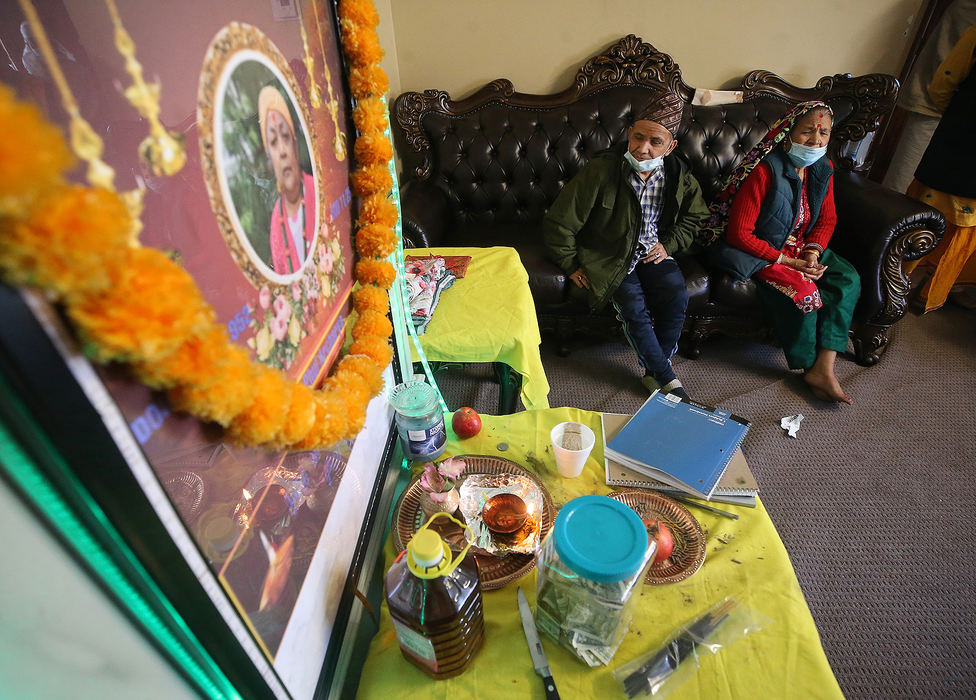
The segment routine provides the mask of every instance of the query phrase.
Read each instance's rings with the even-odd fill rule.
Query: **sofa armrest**
[[[836,172],[834,176],[834,192],[837,211],[837,228],[829,246],[853,264],[860,274],[862,289],[855,315],[855,347],[859,361],[874,365],[887,343],[886,330],[906,313],[910,282],[902,267],[903,262],[920,258],[934,249],[945,233],[946,221],[938,210],[850,172]]]
[[[438,188],[426,182],[410,180],[401,189],[401,210],[404,248],[424,248],[440,246],[445,243],[446,233],[451,223],[452,217],[446,195]]]

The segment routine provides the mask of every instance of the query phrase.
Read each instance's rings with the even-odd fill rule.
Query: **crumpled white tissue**
[[[781,420],[781,428],[787,431],[789,436],[795,439],[797,438],[797,431],[799,430],[800,424],[804,417],[802,414],[796,414],[791,416],[783,417]]]

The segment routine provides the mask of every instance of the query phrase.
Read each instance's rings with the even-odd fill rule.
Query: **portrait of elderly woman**
[[[296,97],[287,69],[251,55],[227,67],[215,109],[220,200],[228,214],[229,229],[225,234],[238,261],[252,278],[267,279],[280,283],[300,273],[313,252],[320,213],[307,117]]]
[[[271,212],[269,239],[273,269],[277,274],[288,275],[300,270],[313,244],[316,220],[316,198],[314,177],[300,168],[295,126],[284,98],[276,87],[268,85],[261,90],[258,101],[258,110],[262,141],[274,173],[278,195]]]

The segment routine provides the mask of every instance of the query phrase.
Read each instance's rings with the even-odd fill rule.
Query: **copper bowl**
[[[520,529],[526,521],[527,515],[527,507],[524,501],[517,495],[510,493],[501,493],[489,498],[482,510],[481,517],[490,531],[501,533],[511,533]]]

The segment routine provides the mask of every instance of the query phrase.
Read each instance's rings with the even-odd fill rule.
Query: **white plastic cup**
[[[553,428],[550,435],[557,468],[560,474],[566,478],[574,478],[579,476],[595,444],[595,434],[588,426],[575,422],[562,422]],[[578,442],[580,449],[568,449],[564,444],[572,445],[574,441]]]

